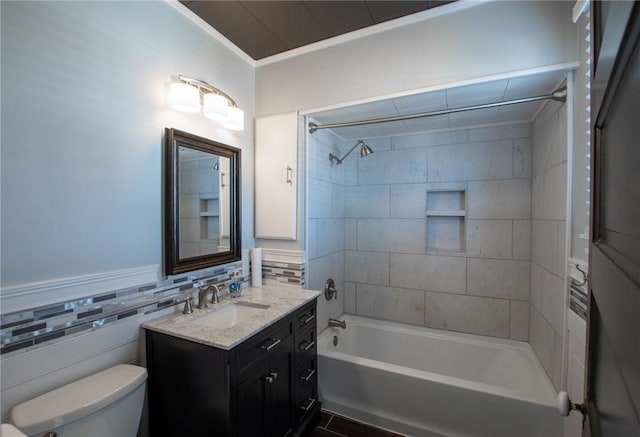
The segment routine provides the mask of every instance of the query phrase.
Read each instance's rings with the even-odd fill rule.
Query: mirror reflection
[[[240,260],[240,221],[239,198],[240,150],[211,140],[173,129],[166,129],[165,167],[165,231],[164,254],[165,274],[171,275]]]
[[[179,229],[180,233],[179,258],[186,258],[229,251],[229,230],[230,226],[229,209],[229,179],[230,159],[186,147],[180,146],[178,150],[179,172],[180,177],[179,190]]]

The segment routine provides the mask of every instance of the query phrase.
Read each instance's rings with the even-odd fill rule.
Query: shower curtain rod
[[[309,121],[309,131],[311,134],[320,129],[336,128],[354,126],[387,122],[435,116],[467,111],[490,108],[549,99],[560,102],[566,102],[567,92],[566,87],[562,87],[550,94],[499,102],[449,109],[388,117],[346,122],[334,123],[319,125]]]

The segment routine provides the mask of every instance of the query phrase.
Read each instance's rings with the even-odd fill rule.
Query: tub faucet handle
[[[334,280],[330,277],[326,282],[324,290],[324,293],[326,300],[337,299],[337,289],[336,291]]]

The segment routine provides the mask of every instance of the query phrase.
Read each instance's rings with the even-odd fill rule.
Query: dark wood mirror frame
[[[164,170],[164,271],[166,275],[172,275],[210,267],[239,260],[241,259],[240,192],[240,150],[230,146],[185,132],[170,128],[165,128]],[[230,219],[229,228],[229,250],[221,252],[185,258],[180,258],[179,199],[179,183],[180,179],[178,153],[179,147],[185,147],[220,157],[228,158],[230,162],[229,171],[229,191],[230,195],[228,215]]]

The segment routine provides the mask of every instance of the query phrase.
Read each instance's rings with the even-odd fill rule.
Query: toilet
[[[11,423],[27,436],[40,437],[47,433],[55,433],[59,437],[85,437],[89,436],[112,437],[134,437],[137,433],[144,403],[147,372],[145,368],[126,364],[120,364],[49,392],[13,407],[10,415]]]

